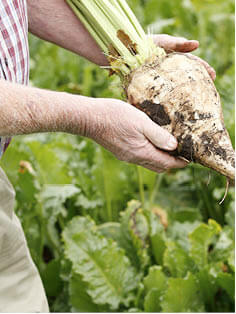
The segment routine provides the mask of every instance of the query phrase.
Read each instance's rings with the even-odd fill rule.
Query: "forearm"
[[[107,65],[107,60],[96,43],[81,23],[77,18],[64,0],[27,0],[28,7],[29,27],[30,32],[43,39],[49,41],[88,59],[93,62],[100,65]]]
[[[159,172],[169,168],[182,167],[187,164],[183,162],[158,149],[171,150],[176,148],[178,142],[167,131],[150,120],[146,114],[132,106],[122,101],[108,98],[104,99],[96,99],[82,96],[72,95],[66,93],[54,92],[15,84],[0,80],[0,136],[8,136],[20,134],[27,134],[39,132],[50,132],[59,131],[86,136],[94,140],[110,151],[119,159],[141,165],[155,171]]]
[[[28,87],[10,83],[0,79],[0,136],[9,136],[21,134],[27,134],[41,132],[66,132],[76,134],[86,135],[86,130],[88,123],[88,118],[90,115],[88,112],[93,104],[93,98],[72,95],[66,93],[49,91],[36,88]]]

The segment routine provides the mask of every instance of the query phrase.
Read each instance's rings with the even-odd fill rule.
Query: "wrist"
[[[94,140],[99,143],[103,140],[102,139],[108,135],[107,132],[109,132],[113,120],[117,119],[117,108],[119,108],[119,100],[107,98],[101,98],[83,97],[82,95],[80,101],[83,103],[80,107],[80,126],[79,135],[85,136]]]
[[[91,107],[93,103],[93,98],[77,95],[70,94],[65,92],[59,94],[62,100],[59,105],[57,112],[57,116],[55,118],[55,124],[57,127],[56,131],[69,133],[77,135],[88,136],[89,131],[91,111]]]
[[[103,133],[104,128],[106,123],[105,124],[106,116],[106,110],[104,110],[104,104],[106,100],[100,98],[96,98],[80,96],[78,100],[77,98],[73,106],[78,106],[78,112],[77,110],[78,119],[75,114],[75,120],[72,125],[75,125],[75,133],[79,134],[86,137],[96,140],[100,133]],[[76,125],[77,120],[80,122]]]

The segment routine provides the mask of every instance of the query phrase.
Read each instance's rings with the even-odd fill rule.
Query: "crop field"
[[[200,165],[192,164],[181,170],[173,170],[158,174],[137,166],[119,161],[110,153],[89,139],[64,133],[50,134],[46,133],[15,137],[0,163],[14,186],[16,193],[16,212],[22,223],[33,259],[40,272],[52,312],[234,312],[235,279],[234,248],[234,187],[230,186],[224,202],[219,204],[225,194],[226,178]],[[234,0],[128,0],[130,5],[147,32],[162,33],[199,40],[201,47],[194,53],[208,62],[216,71],[215,85],[221,97],[226,127],[234,144]],[[30,84],[37,87],[94,97],[107,97],[125,99],[117,77],[109,77],[107,71],[73,54],[30,35],[31,67]]]

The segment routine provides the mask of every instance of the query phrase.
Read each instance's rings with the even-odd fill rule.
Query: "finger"
[[[143,127],[142,131],[143,133],[150,142],[155,146],[162,149],[167,150],[172,150],[176,149],[178,143],[174,136],[173,136],[167,131],[166,130],[155,123],[149,118],[147,117],[143,123]]]
[[[199,42],[195,40],[187,40],[176,44],[176,46],[174,50],[180,52],[190,52],[198,48],[199,46]]]
[[[160,165],[161,165],[161,168],[166,169],[164,170],[175,168],[183,168],[187,166],[189,162],[187,162],[179,158],[175,157],[172,156],[167,153],[169,152],[164,152],[160,150],[156,149],[156,153],[157,159],[158,160]]]
[[[161,35],[154,35],[153,38],[155,44],[163,48],[167,51],[189,52],[198,48],[199,44],[199,42],[195,40],[187,40],[186,38],[182,37],[177,37],[164,34],[159,34]]]
[[[139,160],[137,163],[142,166],[149,169],[157,172],[161,172],[174,168],[182,168],[188,165],[188,162],[182,160],[178,158],[171,156],[166,152],[160,151],[162,150],[156,149],[150,142],[150,145],[148,145],[143,153],[139,155]]]
[[[216,76],[216,73],[214,69],[205,61],[197,56],[187,53],[186,55],[190,56],[189,57],[198,61],[205,67],[210,76],[211,76],[212,80],[215,80]]]
[[[146,163],[144,162],[145,163],[140,163],[139,165],[147,169],[158,173],[162,173],[166,171],[165,169],[157,167],[158,166],[153,166],[153,165],[147,162]]]

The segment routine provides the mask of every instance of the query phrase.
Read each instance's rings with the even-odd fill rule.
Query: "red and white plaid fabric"
[[[21,84],[28,84],[29,70],[29,60],[28,37],[28,30],[27,7],[26,0],[0,0],[0,77],[9,81]],[[9,138],[0,137],[0,157],[10,142]]]

